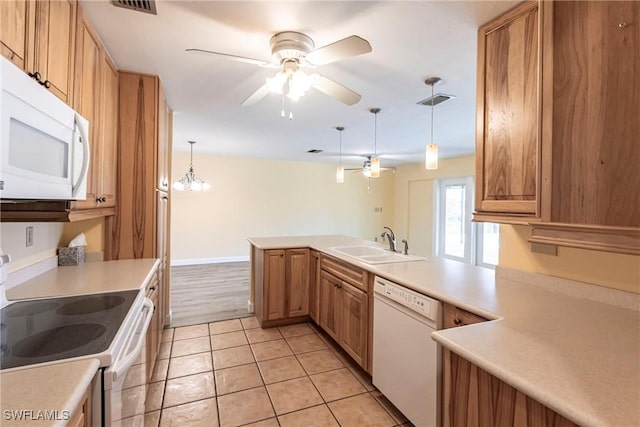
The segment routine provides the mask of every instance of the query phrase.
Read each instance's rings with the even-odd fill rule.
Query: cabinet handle
[[[36,71],[37,72],[29,73],[28,72],[29,77],[33,78],[35,80],[39,83],[41,83],[41,77],[40,73]]]
[[[462,324],[462,323],[461,319],[460,319],[456,317],[456,319],[455,317],[453,321],[454,323],[454,324],[458,326]]]
[[[105,196],[101,196],[96,199],[98,203],[105,203],[107,199],[106,198]]]
[[[154,285],[149,289],[152,291],[156,290],[157,286],[156,288],[156,285]]]
[[[49,89],[51,86],[51,82],[47,80],[45,80],[45,81],[41,83],[45,88]]]

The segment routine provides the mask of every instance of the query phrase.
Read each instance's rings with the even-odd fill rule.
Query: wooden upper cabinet
[[[79,14],[78,18],[75,75],[75,93],[74,108],[85,118],[89,121],[89,141],[91,149],[91,155],[87,179],[87,189],[86,200],[76,201],[72,207],[76,209],[97,208],[100,177],[102,144],[100,116],[101,84],[101,45],[97,37],[90,28],[83,15]]]
[[[553,163],[551,174],[552,187],[550,220],[554,222],[630,227],[640,227],[640,111],[640,2],[560,2],[553,3],[553,85],[550,89],[553,101],[551,158]]]
[[[509,215],[513,216],[512,222],[522,222],[517,218],[524,215],[530,217],[537,215],[539,146],[539,51],[538,47],[539,21],[538,6],[536,2],[526,2],[479,29],[478,37],[477,122],[476,153],[476,219],[482,219],[482,215],[504,215],[504,222],[510,222]]]
[[[157,188],[168,192],[170,184],[170,167],[169,162],[171,149],[170,145],[171,131],[171,112],[168,106],[164,92],[161,85],[159,88],[158,107],[158,151],[157,149],[158,157]]]
[[[74,62],[76,31],[76,22],[77,4],[75,0],[53,0],[49,1],[35,1],[35,7],[36,23],[35,27],[33,64],[28,57],[27,64],[27,72],[38,72],[41,76],[42,81],[48,81],[50,85],[49,90],[68,104],[72,104],[72,96],[74,73]]]
[[[33,3],[22,0],[4,0],[0,2],[0,54],[5,57],[24,70],[26,67],[26,59],[29,49],[29,43],[33,43],[32,38],[29,33],[35,23],[35,8]]]
[[[103,49],[100,60],[101,90],[100,120],[98,124],[101,128],[100,137],[100,166],[98,174],[98,186],[97,199],[99,207],[114,207],[116,203],[117,171],[117,138],[118,122],[119,78],[117,70]]]
[[[41,82],[47,82],[48,89],[66,103],[72,105],[74,84],[74,57],[75,49],[77,0],[63,0],[15,1],[0,1],[0,53],[28,73],[33,74],[38,73]]]
[[[543,42],[542,177],[542,222],[533,225],[530,241],[640,255],[640,120],[640,2],[631,1],[611,2],[582,2],[558,1],[542,3],[544,26]]]
[[[156,189],[158,117],[158,92],[160,83],[158,77],[128,72],[119,72],[118,181],[118,194],[117,213],[112,232],[112,256],[116,259],[132,259],[157,257],[157,208]]]

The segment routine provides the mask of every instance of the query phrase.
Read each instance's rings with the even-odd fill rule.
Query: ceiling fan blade
[[[234,55],[217,52],[200,49],[195,49],[185,49],[186,52],[194,53],[209,56],[217,56],[236,61],[241,62],[257,65],[265,67],[272,66],[279,66],[278,64],[274,64],[268,61],[250,58]]]
[[[314,65],[324,65],[343,59],[367,53],[373,51],[368,41],[356,35],[351,36],[314,50],[305,55],[305,59],[310,63]]]
[[[241,106],[249,106],[253,105],[257,103],[270,93],[269,86],[265,83],[252,94],[241,103]]]
[[[347,105],[353,105],[360,101],[361,95],[347,88],[328,78],[318,74],[313,74],[312,86],[319,91],[340,101]]]

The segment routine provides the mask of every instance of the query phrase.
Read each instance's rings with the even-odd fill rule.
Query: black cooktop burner
[[[0,310],[0,369],[4,369],[93,354],[103,352],[109,347],[139,292],[137,289],[103,294],[55,298],[43,300],[16,302]]]

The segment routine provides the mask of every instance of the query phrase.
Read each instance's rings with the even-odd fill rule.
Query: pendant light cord
[[[339,141],[340,141],[339,144],[340,157],[339,158],[339,166],[342,167],[342,133],[342,129],[339,129],[339,136],[340,134]]]
[[[434,85],[436,84],[431,84],[432,88],[431,105],[432,108],[431,113],[431,143],[433,146],[433,139],[434,121],[434,104],[433,106],[434,100]]]
[[[378,112],[374,113],[374,157],[376,157],[377,153],[377,113]]]

